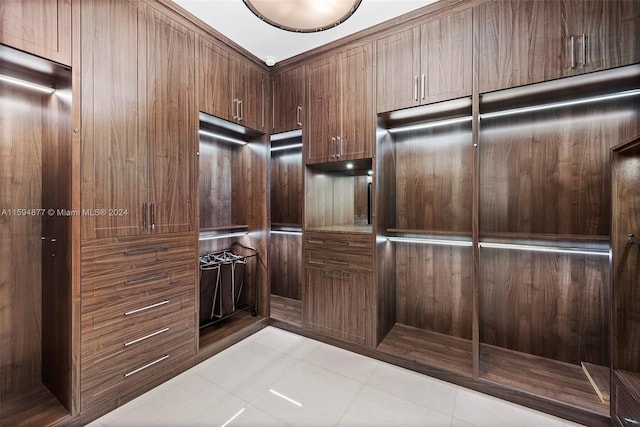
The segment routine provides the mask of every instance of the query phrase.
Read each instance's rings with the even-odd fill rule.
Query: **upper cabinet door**
[[[195,170],[195,145],[198,122],[194,83],[195,51],[195,36],[193,32],[154,9],[148,7],[147,22],[147,106],[148,116],[147,125],[149,152],[149,191],[151,231],[157,233],[192,231],[194,221],[193,194],[196,185],[190,174]]]
[[[146,76],[146,71],[139,59],[139,48],[145,44],[139,27],[144,26],[144,12],[138,10],[137,1],[105,0],[97,2],[85,2],[81,3],[82,53],[81,69],[82,85],[82,144],[81,157],[82,194],[81,209],[105,214],[81,216],[82,239],[133,235],[149,232],[144,229],[143,204],[147,199],[147,151],[145,127],[139,125],[147,118],[142,116],[145,108],[140,108],[138,102],[146,96],[146,88],[138,82]],[[110,209],[117,209],[116,215],[109,215]]]
[[[340,129],[340,114],[341,104],[340,95],[338,58],[334,55],[314,62],[308,65],[307,73],[308,97],[308,111],[306,118],[304,137],[306,142],[304,148],[306,163],[318,163],[331,161],[335,159]]]
[[[276,74],[273,78],[272,82],[273,106],[273,133],[277,133],[301,129],[303,121],[304,109],[305,67],[301,66]]]
[[[236,57],[234,60],[234,72],[232,73],[234,80],[234,92],[233,96],[236,113],[235,121],[244,126],[260,131],[264,130],[265,114],[264,101],[266,97],[266,88],[265,83],[267,79],[266,73],[251,63],[241,58]]]
[[[420,29],[417,27],[376,41],[377,57],[377,103],[376,108],[377,112],[386,112],[419,105],[420,58],[419,54],[420,36]]]
[[[375,121],[373,85],[373,51],[372,44],[368,43],[345,51],[340,55],[341,79],[341,131],[338,136],[336,156],[336,160],[348,160],[362,158],[368,158],[372,156],[375,139]]]
[[[65,65],[71,66],[71,0],[48,0],[44,1],[2,0],[0,4],[0,43],[34,54]]]
[[[421,44],[422,58],[421,62],[420,103],[425,104],[472,95],[472,9],[463,11],[432,20],[421,26]]]
[[[233,60],[230,53],[216,44],[200,36],[199,41],[199,68],[198,66],[200,87],[199,92],[199,110],[209,114],[227,120],[234,120],[234,116],[235,112],[232,100],[232,68]]]

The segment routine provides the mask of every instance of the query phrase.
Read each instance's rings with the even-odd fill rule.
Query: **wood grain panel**
[[[297,235],[271,234],[270,250],[270,277],[272,300],[274,295],[285,297],[291,299],[298,300],[302,299],[302,235]]]
[[[483,120],[480,136],[480,233],[500,232],[608,236],[610,227],[610,187],[609,148],[638,133],[640,103],[636,96],[625,100],[588,104],[500,118]]]
[[[230,52],[219,45],[203,37],[199,37],[199,64],[198,68],[199,94],[199,110],[220,118],[227,120],[233,120],[232,85],[233,80],[231,79],[232,59]]]
[[[398,323],[470,340],[472,321],[471,248],[413,244],[395,243],[396,251],[395,255],[396,263],[397,311],[396,318]]]
[[[397,228],[405,229],[462,232],[471,232],[473,151],[470,128],[466,124],[441,127],[431,129],[397,134],[395,148],[395,180],[396,184],[395,195]]]
[[[195,165],[197,116],[196,115],[194,68],[195,64],[195,36],[192,31],[152,8],[147,8],[147,90],[149,162],[149,200],[153,205],[151,214],[152,230],[157,233],[190,231],[194,229],[194,184],[191,179],[191,170]]]
[[[609,362],[609,267],[608,258],[589,255],[561,254],[482,248],[480,262],[480,342],[578,365],[583,361],[606,366]]]
[[[37,1],[6,0],[0,3],[0,43],[70,66],[71,62],[71,0]]]
[[[2,260],[0,271],[0,358],[2,362],[0,369],[0,392],[2,396],[27,390],[41,381],[42,287],[41,269],[42,263],[42,219],[40,215],[26,216],[18,215],[17,209],[40,209],[42,204],[43,106],[46,102],[46,97],[36,92],[0,82],[0,106],[3,113],[0,119],[0,132],[2,136],[0,143],[0,209],[4,210],[0,218],[0,256]]]
[[[302,326],[302,301],[298,299],[292,299],[273,294],[271,296],[271,318],[301,326]]]
[[[278,133],[302,128],[304,116],[306,77],[304,65],[276,74],[272,76],[273,99],[273,133]]]
[[[2,395],[0,418],[0,426],[7,427],[22,427],[45,426],[55,425],[62,420],[69,417],[69,413],[65,410],[47,388],[41,385],[32,388],[26,392],[9,396]]]
[[[286,152],[276,152],[271,155],[271,168],[270,172],[271,184],[271,223],[278,223],[302,226],[303,211],[302,210],[304,198],[304,186],[303,181],[304,171],[301,151],[288,151]]]
[[[627,238],[628,234],[640,235],[640,188],[639,184],[640,170],[640,141],[636,138],[630,143],[618,148],[612,153],[612,244],[614,339],[614,368],[639,373],[640,369],[640,275],[640,245],[630,244]]]
[[[146,232],[143,228],[143,203],[147,202],[147,148],[144,104],[145,90],[139,76],[145,73],[144,62],[138,61],[143,41],[139,41],[142,20],[137,2],[113,0],[96,2],[86,2],[82,4],[82,72],[82,148],[81,152],[82,194],[82,209],[97,210],[121,209],[126,210],[126,215],[110,215],[82,216],[82,239],[104,237],[134,235]]]
[[[232,182],[232,151],[235,149],[228,144],[213,142],[209,137],[201,137],[199,153],[199,191],[200,228],[204,229],[234,224],[235,217],[232,212],[232,187],[239,184]],[[246,224],[243,222],[235,222],[239,224]]]
[[[265,127],[265,105],[267,96],[266,89],[267,76],[262,70],[243,58],[236,55],[233,60],[232,73],[228,78],[234,78],[233,98],[240,100],[238,123],[249,128],[262,131]]]

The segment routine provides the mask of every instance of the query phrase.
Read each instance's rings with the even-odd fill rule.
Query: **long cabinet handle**
[[[169,273],[165,272],[165,273],[158,274],[142,278],[132,280],[128,280],[124,282],[124,285],[131,285],[138,284],[159,279],[163,279],[169,277]]]
[[[127,250],[123,251],[123,254],[128,256],[133,255],[145,254],[150,253],[166,251],[170,248],[167,246],[157,246],[159,247],[143,248],[144,249]]]
[[[168,353],[158,359],[132,371],[123,374],[125,378],[135,374],[148,368],[169,358],[169,357]]]
[[[332,153],[331,158],[335,158],[336,148],[336,139],[335,137],[331,137],[331,145]]]
[[[157,331],[131,341],[126,342],[124,343],[124,347],[128,347],[129,346],[145,340],[164,333],[169,331],[170,329],[171,328],[167,327]]]
[[[336,137],[336,143],[337,141],[336,148],[337,146],[336,153],[336,157],[339,158],[340,158],[342,151],[342,138],[340,137]]]
[[[156,226],[155,221],[155,204],[153,203],[152,202],[150,206],[151,220],[151,229],[154,230],[155,230]]]
[[[587,66],[588,61],[587,60],[587,56],[588,50],[587,45],[588,39],[586,33],[583,33],[582,36],[583,59],[583,66]]]
[[[145,202],[142,207],[143,223],[143,230],[147,230],[147,225],[148,227],[147,220],[147,203]]]
[[[632,418],[626,417],[624,417],[623,420],[627,425],[640,425],[640,421],[636,420]]]
[[[238,111],[239,109],[238,116],[238,120],[241,121],[244,119],[244,113],[243,102],[242,100],[238,100]]]
[[[418,75],[414,76],[414,96],[413,96],[415,101],[418,101]]]
[[[577,68],[576,67],[575,52],[575,36],[571,36],[570,39],[570,50],[571,64],[570,68],[573,69]]]
[[[324,261],[325,263],[341,265],[350,265],[350,262],[348,261],[340,260],[324,259]]]
[[[425,90],[426,83],[425,74],[422,74],[421,77],[421,99],[424,100],[426,95],[426,88]]]
[[[127,316],[158,307],[168,304],[171,301],[167,300],[165,300],[158,303],[153,304],[140,308],[129,311],[124,313],[125,316]]]
[[[348,280],[352,277],[351,276],[350,274],[333,274],[331,273],[323,272],[323,275],[327,277],[333,278],[341,280]]]
[[[238,99],[233,99],[233,120],[238,119]]]
[[[302,126],[301,117],[302,110],[302,106],[299,106],[298,104],[297,109],[296,118],[296,122],[298,126]]]

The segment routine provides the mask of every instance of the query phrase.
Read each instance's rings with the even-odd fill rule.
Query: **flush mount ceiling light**
[[[362,0],[243,0],[246,6],[257,16],[269,24],[281,29],[294,32],[301,32],[305,33],[321,31],[337,26],[351,16],[359,6]]]

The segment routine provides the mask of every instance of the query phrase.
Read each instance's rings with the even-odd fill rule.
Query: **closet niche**
[[[0,270],[0,425],[48,425],[68,416],[73,409],[72,336],[72,308],[71,259],[71,218],[80,214],[71,210],[71,71],[66,68],[0,45],[0,108],[2,112],[0,150],[0,248],[2,263]],[[24,420],[23,404],[33,405],[37,406],[28,420]],[[41,88],[6,82],[5,77],[18,79],[22,82],[35,83]]]

